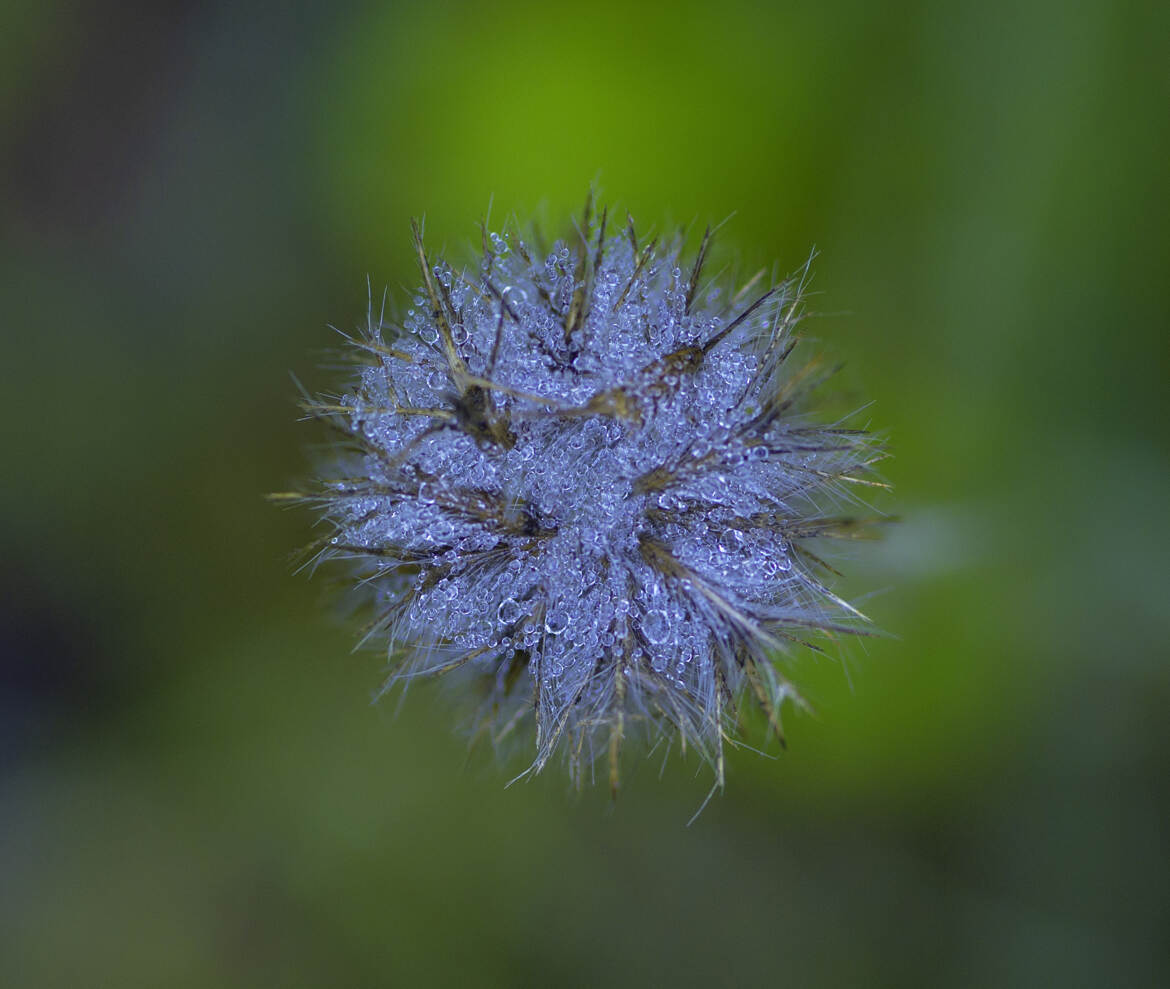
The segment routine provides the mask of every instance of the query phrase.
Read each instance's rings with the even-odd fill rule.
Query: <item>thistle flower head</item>
[[[799,696],[782,672],[785,649],[811,635],[857,630],[860,614],[830,591],[809,540],[854,534],[854,520],[839,513],[880,453],[864,431],[816,421],[803,410],[804,397],[822,376],[817,365],[792,366],[804,276],[768,287],[757,278],[738,288],[708,277],[709,232],[692,258],[588,210],[575,238],[546,247],[519,232],[485,233],[476,264],[459,270],[428,254],[418,225],[413,238],[423,281],[400,325],[375,314],[351,345],[361,367],[345,393],[306,402],[312,414],[329,419],[344,436],[339,472],[310,493],[285,496],[318,503],[332,531],[315,549],[315,559],[355,559],[378,607],[368,634],[388,639],[395,679],[462,670],[485,686],[484,712],[499,735],[532,716],[537,770],[563,745],[573,771],[606,752],[615,788],[622,737],[639,724],[676,731],[711,757],[722,779],[722,742],[734,728],[739,697],[746,692],[762,706],[777,733],[781,703]]]

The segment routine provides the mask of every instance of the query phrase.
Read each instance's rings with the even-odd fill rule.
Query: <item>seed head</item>
[[[826,376],[820,364],[793,362],[807,272],[769,287],[756,277],[740,288],[707,277],[710,230],[693,258],[683,260],[681,246],[638,237],[631,220],[620,230],[588,207],[576,237],[543,249],[534,235],[485,233],[476,266],[461,271],[428,254],[419,224],[413,230],[422,283],[400,326],[371,311],[365,331],[348,342],[361,367],[345,393],[306,401],[308,412],[331,422],[343,435],[337,473],[307,492],[275,496],[320,505],[331,533],[313,547],[312,558],[357,560],[361,583],[375,598],[376,617],[365,633],[388,641],[393,681],[460,670],[482,685],[484,725],[497,739],[531,716],[535,726],[535,771],[563,744],[574,776],[603,752],[616,790],[621,741],[633,728],[674,732],[710,757],[722,781],[722,742],[734,737],[741,694],[753,697],[780,738],[780,706],[800,697],[784,674],[784,656],[793,644],[861,629],[862,616],[825,586],[825,565],[808,549],[810,540],[858,535],[860,522],[847,512],[881,452],[865,431],[812,418],[804,408],[808,392]]]

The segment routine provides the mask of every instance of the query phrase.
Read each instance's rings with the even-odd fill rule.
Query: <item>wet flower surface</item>
[[[350,341],[361,367],[348,391],[305,403],[345,434],[336,474],[320,480],[317,490],[284,496],[321,505],[332,532],[314,547],[314,560],[356,559],[378,610],[366,635],[386,637],[396,678],[460,671],[481,682],[484,718],[498,738],[531,716],[536,729],[535,770],[562,744],[575,773],[605,752],[615,788],[622,740],[638,726],[678,732],[712,758],[721,779],[723,742],[734,731],[739,698],[746,691],[762,706],[777,733],[782,702],[800,697],[784,674],[784,651],[810,636],[858,631],[862,616],[832,592],[811,540],[856,535],[858,498],[881,451],[865,431],[809,415],[807,395],[825,375],[819,365],[794,359],[807,267],[795,278],[769,287],[759,276],[740,286],[708,275],[709,233],[692,258],[588,209],[574,239],[542,248],[533,236],[485,232],[478,264],[460,271],[428,255],[419,226],[413,232],[423,282],[400,324],[390,323],[372,307],[365,332]]]

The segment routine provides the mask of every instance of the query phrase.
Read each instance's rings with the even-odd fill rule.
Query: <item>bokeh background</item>
[[[5,410],[0,508],[0,983],[11,986],[737,985],[848,986],[1154,986],[1170,982],[1170,696],[1168,579],[1168,139],[1170,6],[1156,2],[864,3],[537,3],[75,4],[6,0],[0,66],[0,372]],[[466,748],[456,697],[427,686],[372,706],[383,668],[377,652],[356,652],[327,583],[291,574],[286,553],[307,540],[310,518],[261,501],[307,471],[312,427],[298,423],[289,371],[319,388],[330,322],[349,327],[364,319],[367,277],[402,297],[414,284],[407,220],[425,212],[430,243],[460,257],[491,199],[494,217],[575,214],[594,179],[607,201],[660,229],[733,217],[722,233],[750,264],[796,268],[816,245],[817,336],[848,363],[842,379],[891,437],[896,528],[857,554],[845,587],[892,635],[830,661],[796,660],[816,715],[788,717],[789,751],[778,759],[734,752],[725,789],[687,829],[711,779],[692,759],[628,766],[616,807],[603,786],[573,794],[559,769],[505,790],[515,767]]]

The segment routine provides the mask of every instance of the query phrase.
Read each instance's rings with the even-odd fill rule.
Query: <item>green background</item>
[[[1168,636],[1168,139],[1170,6],[1121,2],[685,4],[659,9],[627,2],[351,5],[144,4],[87,8],[29,0],[3,6],[6,55],[0,65],[0,380],[4,405],[0,591],[0,982],[14,986],[730,985],[853,986],[1154,986],[1170,980],[1170,678]],[[573,794],[559,769],[505,790],[516,767],[467,750],[459,698],[435,686],[370,705],[383,671],[377,652],[356,652],[329,581],[290,574],[286,552],[307,540],[309,517],[261,501],[307,471],[312,427],[297,424],[289,372],[322,389],[331,331],[364,319],[367,277],[402,297],[414,284],[408,218],[425,212],[430,242],[461,258],[490,199],[495,217],[575,214],[595,178],[605,199],[651,227],[731,219],[721,235],[750,264],[794,269],[816,245],[817,337],[849,363],[841,382],[891,437],[896,526],[882,543],[861,546],[844,585],[892,636],[795,669],[817,710],[788,718],[790,750],[778,759],[733,753],[725,791],[686,829],[710,782],[694,759],[628,765],[616,807],[602,785]]]

